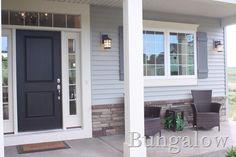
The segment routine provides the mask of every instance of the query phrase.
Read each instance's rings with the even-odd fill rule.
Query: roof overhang
[[[236,25],[236,0],[143,0],[143,7],[144,11],[149,11],[167,13],[182,15],[197,16],[204,17],[217,18],[222,20],[222,26],[230,25],[235,23]],[[112,7],[122,7],[123,0],[31,0],[34,1],[47,1],[65,3],[87,4],[103,6]]]

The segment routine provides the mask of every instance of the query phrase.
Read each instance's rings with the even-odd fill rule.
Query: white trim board
[[[147,20],[143,20],[143,24],[145,29],[147,28],[151,28],[166,29],[170,29],[184,31],[194,31],[196,32],[198,27],[200,26],[197,24],[191,24],[183,23],[169,22],[159,21]]]
[[[3,128],[3,119],[1,116],[0,123],[0,156],[2,157],[6,156],[4,154],[4,143]],[[0,101],[1,99],[0,104],[0,114],[2,117],[3,113],[3,109],[2,105],[3,107],[2,96],[2,77],[0,77]],[[2,76],[2,54],[0,57],[0,76]],[[0,34],[2,34],[2,25],[0,25]],[[0,44],[0,48],[2,51],[2,44]],[[1,11],[0,13],[0,18],[1,16]],[[0,42],[2,42],[1,39]],[[0,5],[1,7],[1,3]]]
[[[15,0],[10,0],[8,5],[7,3],[3,8],[13,10],[17,9],[24,10],[43,11],[39,9],[42,4],[46,6],[42,7],[44,11],[51,11],[57,13],[59,11],[57,7],[62,8],[60,13],[66,13],[81,14],[81,29],[70,29],[50,28],[27,26],[2,26],[12,30],[12,38],[13,42],[12,45],[13,55],[13,94],[14,98],[13,102],[14,106],[14,134],[4,136],[6,146],[21,144],[44,142],[75,139],[86,138],[92,137],[92,127],[91,104],[91,86],[90,47],[90,6],[86,5],[70,4],[71,10],[67,8],[61,3],[54,5],[55,3],[50,2],[45,4],[46,1],[36,1],[37,3],[27,0],[19,4]],[[16,88],[17,90],[16,77],[16,40],[16,29],[41,30],[62,31],[79,32],[81,40],[80,39],[81,65],[81,76],[79,76],[81,80],[81,105],[81,128],[67,129],[63,126],[62,130],[47,131],[39,132],[19,133],[17,129],[18,124],[17,123],[17,95]],[[27,3],[28,8],[24,8],[23,4]],[[42,2],[43,3],[39,5],[38,2]],[[67,103],[63,105],[68,105]]]
[[[90,138],[91,138],[90,132],[88,132],[84,131],[84,128],[80,128],[76,129],[66,130],[61,129],[63,130],[44,131],[38,132],[20,133],[17,135],[5,135],[5,146],[11,146],[25,144],[37,143],[46,142],[60,141],[77,139]]]

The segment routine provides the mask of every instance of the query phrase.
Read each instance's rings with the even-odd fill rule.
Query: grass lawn
[[[236,85],[236,67],[234,68],[228,68],[228,79],[229,83],[235,83]]]
[[[228,117],[232,120],[236,121],[236,68],[228,68],[228,75],[229,91],[229,103],[230,117]]]
[[[230,113],[230,117],[228,117],[232,120],[236,121],[236,92],[231,92],[230,90],[229,95],[229,103],[230,111],[229,109]]]

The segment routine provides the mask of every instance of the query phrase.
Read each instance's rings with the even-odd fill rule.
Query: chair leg
[[[220,124],[218,127],[218,132],[220,132]]]
[[[160,130],[159,135],[161,138],[161,132]]]

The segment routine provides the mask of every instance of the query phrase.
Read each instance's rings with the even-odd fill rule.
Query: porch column
[[[143,71],[143,15],[142,0],[123,0],[123,14],[124,36],[124,64],[125,80],[124,84],[125,96],[125,132],[124,153],[124,157],[146,157],[146,148],[144,145],[144,94]],[[132,135],[136,138],[140,135],[139,139],[134,141]],[[133,141],[136,146],[142,144],[137,147],[131,147]]]
[[[1,75],[0,80],[0,157],[4,157],[4,142],[3,127],[3,110],[2,95],[2,91],[3,93],[2,88],[2,55],[0,55],[0,77]],[[1,19],[0,22],[0,34],[2,34],[2,28]],[[2,44],[0,44],[1,46],[0,45],[0,50],[2,50]],[[1,16],[1,11],[0,13],[0,18]],[[1,39],[0,42],[2,43]]]

